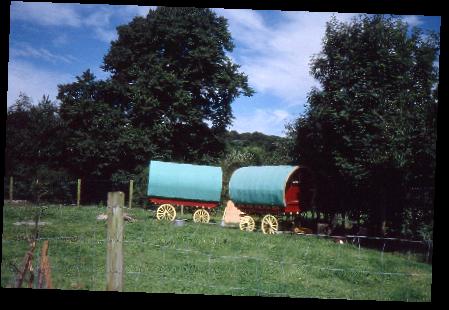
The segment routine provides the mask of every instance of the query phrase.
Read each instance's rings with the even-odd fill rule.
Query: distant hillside
[[[257,147],[262,149],[266,152],[274,152],[277,148],[276,144],[282,144],[286,139],[278,136],[272,135],[266,135],[262,133],[258,132],[248,133],[239,133],[233,130],[227,133],[226,142],[226,146],[227,150],[232,149],[250,147]]]

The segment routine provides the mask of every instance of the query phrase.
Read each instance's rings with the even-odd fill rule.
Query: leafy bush
[[[74,203],[76,200],[76,180],[68,175],[65,171],[48,169],[46,167],[38,169],[36,178],[40,182],[33,182],[31,188],[35,202],[47,201],[65,203]]]
[[[429,241],[433,240],[433,220],[428,224],[424,223],[420,225],[420,226],[418,229],[418,234],[422,240]]]

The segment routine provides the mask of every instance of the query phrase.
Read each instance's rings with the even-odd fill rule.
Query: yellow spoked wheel
[[[245,231],[254,231],[255,227],[255,223],[254,219],[250,216],[244,216],[240,218],[240,225],[239,223],[240,230]]]
[[[199,209],[195,211],[193,215],[193,219],[195,223],[199,222],[204,223],[208,223],[210,219],[209,213],[205,210],[203,209]]]
[[[156,218],[159,220],[165,220],[172,221],[174,220],[176,216],[176,212],[174,207],[170,204],[164,204],[160,206],[159,206],[156,212]]]
[[[261,227],[263,233],[266,234],[274,234],[277,232],[278,228],[278,222],[276,218],[272,215],[267,215],[263,217]]]

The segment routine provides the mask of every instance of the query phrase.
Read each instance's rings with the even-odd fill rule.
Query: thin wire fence
[[[185,248],[175,248],[142,240],[133,241],[125,240],[123,244],[137,244],[159,248],[163,250],[176,252],[186,254],[194,253],[200,255],[208,257],[210,259],[235,260],[243,260],[247,259],[264,262],[301,267],[316,268],[321,270],[342,271],[348,271],[373,274],[386,275],[416,276],[431,276],[431,274],[410,273],[398,272],[382,272],[370,270],[360,270],[353,268],[341,269],[343,268],[328,268],[311,264],[286,263],[282,260],[275,260],[263,258],[255,256],[242,255],[238,256],[232,255],[218,256],[210,253],[202,252],[197,250]],[[103,244],[107,242],[105,239],[101,240],[72,236],[73,237],[67,237],[39,238],[35,241],[55,241],[76,242],[79,244],[89,244],[94,245]],[[20,238],[16,239],[3,239],[2,242],[6,244],[17,242],[25,238]],[[380,252],[381,257],[383,252]]]
[[[13,202],[24,203],[22,202],[37,203],[46,203],[50,202],[65,205],[76,205],[78,201],[78,190],[80,194],[79,199],[80,205],[94,205],[98,204],[102,205],[106,204],[104,193],[115,191],[123,191],[128,198],[130,187],[130,180],[115,181],[103,179],[98,179],[86,178],[80,179],[80,185],[78,189],[78,179],[57,178],[53,178],[45,180],[37,178],[27,178],[9,177],[4,176],[4,199],[9,201],[12,194]],[[133,192],[137,188],[141,187],[141,184],[135,184]],[[10,192],[11,184],[13,189],[12,193]]]
[[[316,247],[313,236],[320,240],[338,237],[323,235],[265,236],[258,232],[250,234],[233,229],[187,222],[183,227],[156,221],[152,212],[140,209],[126,211],[136,217],[136,222],[126,224],[123,243],[125,256],[124,291],[169,292],[243,295],[362,299],[366,296],[370,299],[388,299],[393,289],[402,291],[401,300],[414,300],[413,290],[407,291],[417,282],[425,286],[431,284],[432,276],[431,266],[422,268],[415,254],[394,256],[387,252],[385,244],[377,251],[360,246],[360,240],[381,240],[385,242],[407,242],[415,245],[416,241],[348,235],[345,244],[333,243]],[[44,241],[48,241],[53,282],[56,288],[73,289],[104,290],[106,286],[106,223],[95,218],[107,208],[78,208],[67,206],[49,206],[44,212],[36,241],[38,250]],[[28,248],[27,238],[33,233],[34,227],[29,222],[37,207],[10,207],[3,210],[4,232],[2,239],[2,287],[13,285],[16,275],[14,266],[19,267]],[[285,238],[285,243],[296,248],[274,246],[274,238]],[[35,269],[41,264],[37,249],[33,263]],[[256,248],[251,241],[255,234],[261,235]],[[363,292],[367,285],[372,285],[373,293]],[[407,262],[407,266],[398,265],[398,258]],[[352,288],[342,292],[336,288],[345,286]],[[32,287],[37,287],[36,276]],[[257,247],[267,251],[257,251]]]

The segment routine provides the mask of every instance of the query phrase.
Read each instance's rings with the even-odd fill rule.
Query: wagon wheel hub
[[[266,234],[275,234],[278,230],[278,220],[272,215],[267,215],[263,217],[261,227],[263,233]]]
[[[174,207],[172,205],[168,204],[164,204],[160,206],[159,206],[156,212],[156,218],[159,220],[165,220],[172,221],[174,220],[176,216],[176,212]]]
[[[255,229],[255,223],[254,219],[250,216],[244,216],[240,218],[240,225],[239,223],[240,230],[245,231],[254,231]]]
[[[196,224],[198,222],[203,223],[208,223],[210,219],[210,215],[209,215],[208,211],[207,211],[203,209],[200,209],[196,210],[193,216],[193,219]]]

